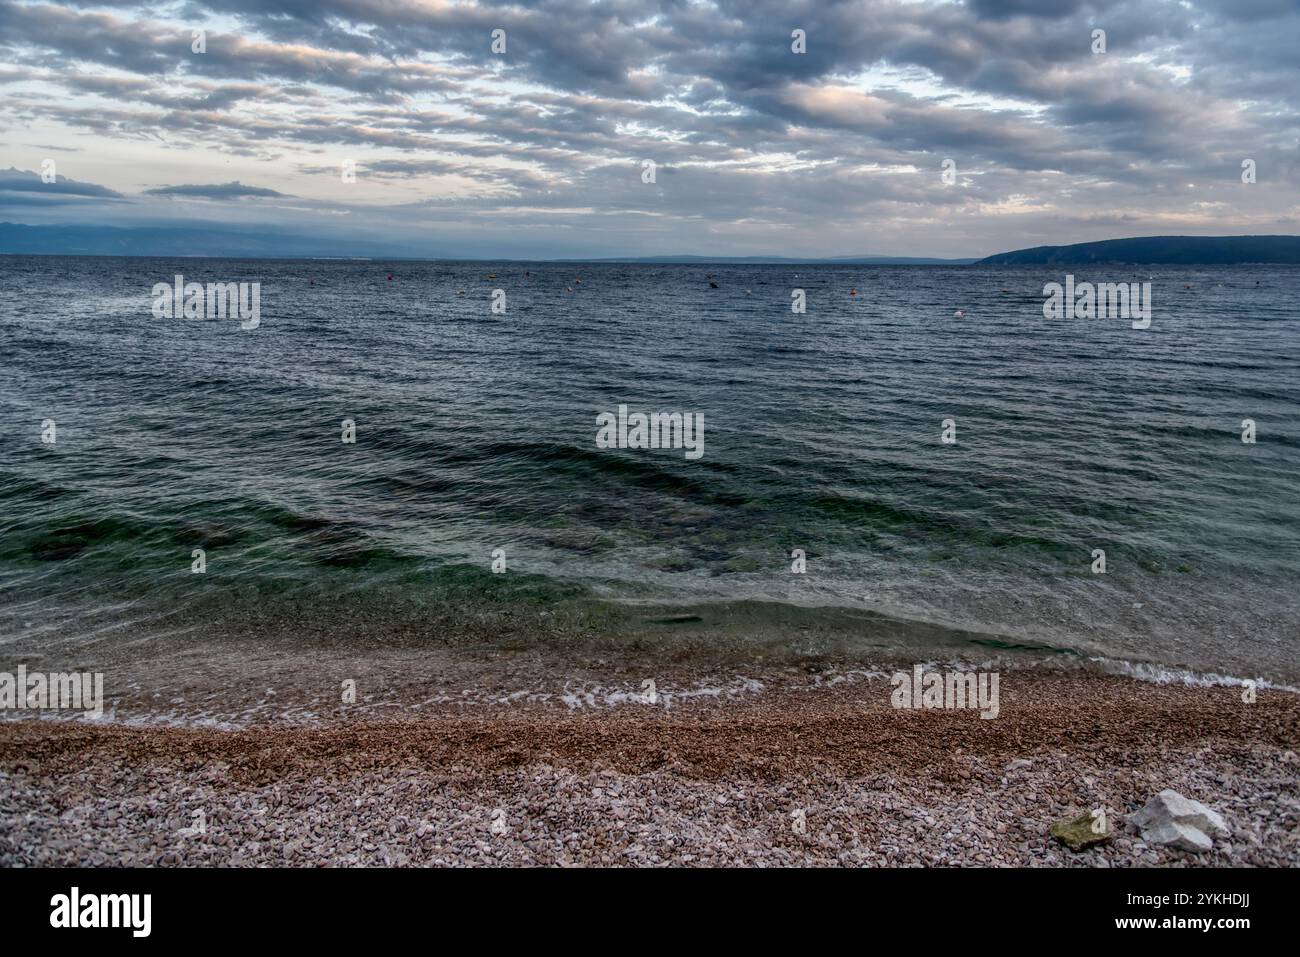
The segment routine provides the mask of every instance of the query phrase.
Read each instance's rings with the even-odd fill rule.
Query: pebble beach
[[[674,679],[656,699],[507,695],[426,706],[409,713],[322,714],[310,721],[201,727],[152,723],[121,713],[110,721],[12,720],[0,723],[0,866],[933,866],[1300,866],[1300,695],[1264,689],[1248,704],[1239,688],[1157,684],[1104,674],[1031,671],[1003,673],[1000,715],[987,721],[971,710],[910,710],[891,707],[889,679],[876,673],[790,667],[753,675],[714,694],[673,695]],[[1127,819],[1152,795],[1169,787],[1218,810],[1233,832],[1201,855],[1147,844]],[[1074,853],[1048,835],[1053,822],[1103,807],[1115,832],[1107,841]]]

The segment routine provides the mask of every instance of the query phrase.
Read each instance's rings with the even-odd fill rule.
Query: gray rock
[[[1227,838],[1231,832],[1221,815],[1197,801],[1191,800],[1170,789],[1165,789],[1150,799],[1144,807],[1132,817],[1131,822],[1140,829],[1143,840],[1149,844],[1163,845],[1198,853],[1212,849],[1213,843],[1212,837]]]
[[[1193,826],[1172,822],[1166,822],[1143,831],[1143,837],[1148,843],[1161,845],[1195,853],[1199,853],[1211,850],[1213,846],[1213,840],[1203,832]]]
[[[1059,821],[1051,825],[1049,831],[1050,835],[1066,845],[1075,852],[1079,852],[1091,846],[1109,841],[1114,836],[1109,822],[1104,815],[1095,817],[1093,812],[1085,812],[1074,819]]]
[[[1221,815],[1198,801],[1192,800],[1171,789],[1165,789],[1153,797],[1132,819],[1137,826],[1145,830],[1169,822],[1175,822],[1193,827],[1212,836],[1224,838],[1230,836],[1231,831]]]

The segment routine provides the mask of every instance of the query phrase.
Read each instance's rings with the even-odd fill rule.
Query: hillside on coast
[[[1058,246],[1041,246],[997,254],[978,261],[974,265],[1075,265],[1098,263],[1162,264],[1171,265],[1224,265],[1254,263],[1300,264],[1300,236],[1238,236],[1214,237],[1175,236],[1128,238]]]

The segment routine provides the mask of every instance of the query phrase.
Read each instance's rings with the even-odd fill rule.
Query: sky
[[[1295,234],[1300,216],[1300,0],[859,0],[855,3],[748,0],[473,2],[434,0],[190,0],[183,2],[0,2],[0,222],[270,230],[395,246],[417,256],[556,258],[670,255],[833,257],[862,255],[975,257],[1023,247],[1145,235]],[[1243,183],[1243,160],[1254,160],[1255,183]]]

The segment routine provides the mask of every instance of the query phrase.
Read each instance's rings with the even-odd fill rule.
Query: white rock
[[[1140,827],[1147,827],[1166,821],[1174,821],[1192,826],[1199,830],[1217,837],[1229,837],[1231,832],[1221,815],[1200,802],[1187,798],[1172,789],[1166,789],[1156,794],[1132,820]]]
[[[1210,836],[1225,838],[1232,833],[1221,815],[1197,801],[1191,800],[1170,789],[1165,789],[1153,797],[1130,821],[1141,830],[1143,841],[1154,844],[1162,844],[1198,852],[1211,849],[1213,843]]]
[[[1199,853],[1213,849],[1213,842],[1211,838],[1195,827],[1175,822],[1167,822],[1142,831],[1142,836],[1146,842],[1170,847],[1190,852]]]

